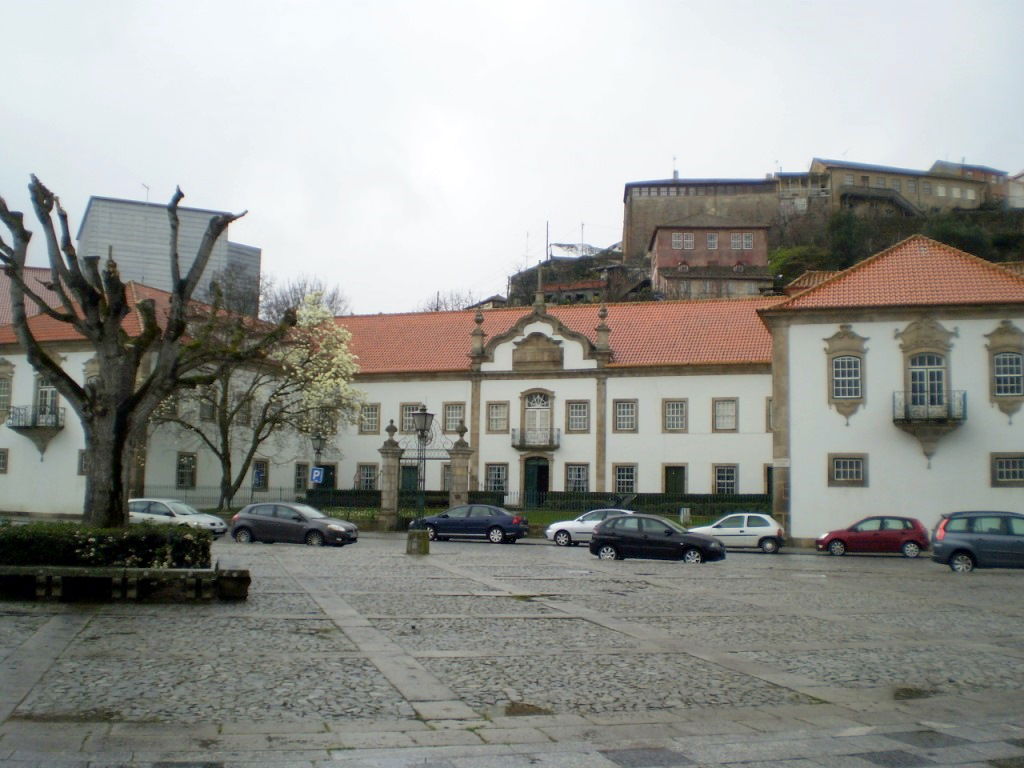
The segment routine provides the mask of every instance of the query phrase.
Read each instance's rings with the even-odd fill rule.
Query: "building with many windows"
[[[795,539],[808,539],[878,509],[916,517],[930,527],[942,512],[974,508],[1024,510],[1024,276],[916,235],[842,272],[820,276],[804,291],[785,296],[547,307],[541,300],[531,307],[339,317],[362,367],[355,381],[365,398],[357,422],[340,425],[317,456],[306,435],[288,435],[260,450],[246,494],[303,495],[317,457],[328,487],[380,489],[383,444],[391,421],[410,461],[401,466],[401,483],[416,487],[414,414],[423,406],[436,416],[424,486],[431,491],[451,488],[452,474],[443,449],[463,437],[470,447],[469,488],[500,492],[509,506],[524,504],[545,491],[704,493],[774,493],[775,513]],[[82,433],[54,390],[28,366],[9,327],[0,328],[0,409],[9,417],[0,432],[0,509],[5,512],[77,513],[84,489]],[[145,461],[145,488],[187,497],[198,488],[216,486],[220,471],[199,442],[155,431]],[[84,343],[56,327],[46,341],[68,370],[86,380],[97,363]]]

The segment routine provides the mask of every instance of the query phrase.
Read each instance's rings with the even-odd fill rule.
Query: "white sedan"
[[[632,510],[618,509],[595,509],[587,512],[574,520],[560,521],[551,524],[545,531],[546,538],[559,546],[574,546],[582,542],[589,542],[592,536],[593,530],[599,523],[610,517],[633,514]]]
[[[785,541],[783,526],[768,515],[757,513],[736,513],[727,516],[707,526],[688,528],[690,532],[710,535],[722,541],[728,549],[747,547],[759,548],[767,554],[777,553]]]
[[[213,515],[202,513],[186,503],[176,499],[156,498],[129,499],[129,523],[142,523],[146,522],[155,524],[184,525],[210,531],[216,538],[225,534],[228,526],[223,519]]]

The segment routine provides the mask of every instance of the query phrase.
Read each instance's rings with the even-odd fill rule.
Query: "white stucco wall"
[[[0,474],[0,512],[79,515],[83,512],[85,477],[77,474],[79,450],[84,447],[84,436],[78,417],[62,398],[58,398],[58,407],[64,409],[64,427],[48,442],[43,455],[25,434],[6,426],[0,426],[0,448],[8,451],[7,473]],[[23,355],[0,355],[0,360],[14,364],[11,403],[13,407],[34,406],[37,375]],[[91,352],[64,352],[63,367],[80,381],[84,380],[83,366],[93,356]]]
[[[893,423],[893,392],[905,390],[902,353],[896,332],[904,330],[912,320],[852,323],[852,331],[867,339],[865,361],[865,404],[847,420],[828,405],[828,367],[824,340],[840,330],[838,324],[794,325],[789,330],[791,494],[791,536],[812,539],[827,530],[845,526],[868,514],[890,513],[918,517],[930,530],[942,513],[962,509],[1009,509],[1024,513],[1024,492],[1019,488],[992,488],[990,477],[990,452],[1024,451],[1024,412],[1012,420],[991,403],[989,395],[990,366],[985,334],[994,331],[1001,318],[975,319],[937,314],[936,318],[947,331],[956,331],[949,357],[948,389],[967,391],[967,417],[964,424],[940,440],[930,466],[917,439]],[[832,453],[868,453],[868,487],[828,487],[828,455]],[[1021,327],[1023,318],[1006,316]]]

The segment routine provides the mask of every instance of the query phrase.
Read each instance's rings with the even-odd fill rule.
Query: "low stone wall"
[[[249,571],[244,569],[162,569],[103,567],[19,566],[0,565],[0,596],[10,599],[102,602],[123,600],[165,602],[207,601],[215,598],[223,600],[246,600],[251,579]]]

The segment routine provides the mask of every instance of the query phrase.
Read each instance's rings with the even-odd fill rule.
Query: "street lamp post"
[[[424,506],[426,446],[431,429],[434,414],[428,412],[425,405],[421,405],[419,409],[412,414],[413,422],[417,437],[417,503],[418,517],[422,517],[424,513]]]
[[[312,447],[313,447],[315,455],[315,460],[314,467],[318,468],[320,464],[321,456],[326,440],[325,436],[322,434],[320,430],[318,430],[311,438]],[[319,486],[322,485],[322,480],[316,484]]]

